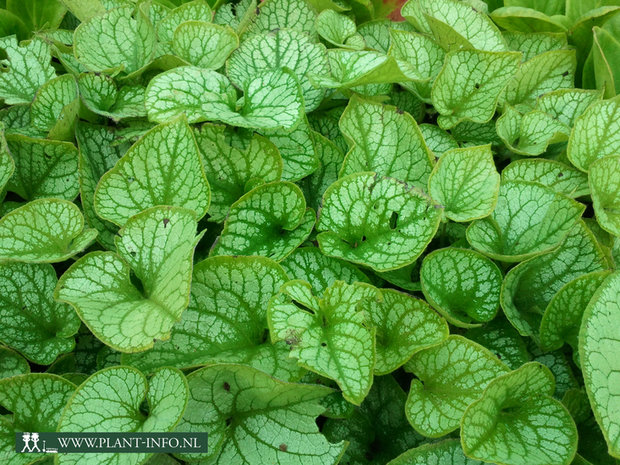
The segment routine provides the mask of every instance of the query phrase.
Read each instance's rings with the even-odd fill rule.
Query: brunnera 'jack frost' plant
[[[217,0],[0,0],[0,462],[12,465],[58,464],[372,465],[612,465],[620,462],[620,45],[620,2],[605,0]],[[208,432],[209,451],[201,454],[15,454],[15,431],[54,432]]]

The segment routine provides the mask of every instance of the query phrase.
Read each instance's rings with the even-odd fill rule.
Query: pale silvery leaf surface
[[[97,231],[93,229],[84,229],[84,218],[76,205],[65,200],[53,199],[40,199],[28,203],[11,211],[0,219],[0,259],[39,263],[51,263],[63,261],[86,248],[97,237]]]
[[[185,119],[180,117],[152,129],[136,142],[116,164],[98,182],[94,200],[95,210],[100,217],[122,226],[132,216],[150,207],[161,205],[173,205],[193,210],[198,218],[203,217],[208,208],[210,200],[210,188],[204,173],[199,150],[192,132]]]
[[[446,322],[439,316],[423,301],[400,292],[389,289],[382,289],[382,299],[367,300],[360,302],[360,308],[366,312],[370,324],[376,328],[376,355],[374,371],[378,375],[390,373],[410,359],[411,355],[421,349],[438,343],[444,340],[448,334],[448,328]]]
[[[94,17],[76,28],[74,38],[75,45],[74,49],[75,57],[87,68],[92,71],[101,72],[114,75],[122,72],[129,75],[136,72],[147,65],[154,58],[156,42],[156,34],[152,24],[139,7],[134,13],[132,6],[124,6],[112,9],[101,16]]]
[[[512,52],[487,52],[472,50],[463,50],[448,53],[442,69],[434,82],[431,93],[431,99],[440,116],[437,121],[442,128],[448,129],[463,121],[471,121],[475,123],[485,123],[493,117],[497,103],[502,93],[517,71],[520,58],[520,54]]]
[[[168,339],[172,328],[188,305],[193,253],[196,242],[196,216],[192,211],[176,207],[153,207],[131,218],[119,232],[115,242],[118,252],[91,252],[80,259],[63,275],[56,288],[55,297],[60,301],[70,303],[94,334],[112,348],[126,352],[135,352],[147,349],[153,346],[155,339]],[[129,276],[132,270],[139,286]],[[98,275],[106,278],[97,280],[91,278]],[[152,249],[158,250],[157,254],[152,254]]]
[[[238,49],[233,52],[227,63],[227,74],[231,81],[240,87],[246,87],[256,75],[268,71],[284,68],[291,70],[299,82],[302,91],[306,112],[317,108],[324,95],[324,90],[313,87],[308,77],[308,73],[319,74],[328,73],[327,57],[325,47],[319,44],[312,43],[308,36],[295,30],[275,29],[267,33],[256,34],[243,41]]]
[[[443,154],[436,164],[429,178],[429,192],[432,198],[443,206],[444,215],[453,221],[464,222],[470,221],[488,216],[495,209],[500,185],[500,177],[495,168],[491,146],[472,147],[449,150]]]
[[[433,251],[424,258],[420,272],[422,290],[429,303],[443,315],[448,321],[457,326],[470,327],[493,319],[498,311],[500,302],[499,287],[502,281],[502,274],[498,267],[490,260],[478,253],[470,250],[454,248],[446,248]]]
[[[608,445],[610,454],[616,457],[620,456],[620,425],[614,412],[618,409],[619,399],[617,392],[617,379],[619,371],[620,361],[619,353],[620,345],[617,333],[618,321],[620,317],[619,296],[619,274],[615,272],[607,277],[595,293],[584,313],[579,338],[579,351],[587,393],[597,421],[600,426]]]
[[[0,37],[0,49],[5,51],[7,58],[3,58],[0,62],[3,69],[9,68],[0,74],[0,97],[8,104],[30,103],[39,87],[56,75],[51,64],[51,58],[49,46],[46,42],[40,39],[32,40],[29,44],[20,46],[15,36]]]
[[[493,353],[481,346],[460,336],[452,335],[441,343],[415,353],[405,366],[406,370],[414,373],[417,378],[412,381],[405,409],[409,421],[418,432],[429,437],[440,437],[458,428],[463,413],[469,404],[478,398],[487,384],[499,375],[506,373],[508,369]]]
[[[445,48],[450,49],[463,48],[502,52],[507,50],[506,44],[499,30],[483,12],[471,6],[466,2],[462,2],[455,0],[424,0],[420,1],[409,1],[402,10],[402,15],[416,26],[420,31],[433,34],[436,40]]]
[[[314,419],[325,409],[318,402],[333,391],[325,386],[289,383],[271,377],[256,369],[239,365],[215,364],[193,372],[188,378],[190,397],[185,415],[176,431],[209,431],[209,451],[206,456],[192,455],[193,460],[203,458],[214,464],[222,465],[227,464],[253,465],[259,461],[268,460],[275,463],[297,465],[336,465],[346,445],[342,442],[335,444],[329,443],[319,431]]]
[[[422,252],[436,231],[440,221],[441,211],[425,193],[396,180],[382,177],[374,173],[356,173],[341,179],[332,185],[325,193],[316,229],[323,232],[318,235],[319,246],[324,253],[356,263],[368,266],[378,271],[386,271],[402,267],[413,262]]]
[[[231,206],[221,234],[211,251],[211,255],[261,255],[278,261],[286,257],[308,237],[315,223],[315,212],[310,208],[306,208],[306,203],[302,192],[295,184],[288,182],[273,182],[258,186],[243,196]]]
[[[57,281],[53,267],[48,264],[31,264],[9,262],[0,264],[0,287],[2,306],[0,313],[3,323],[0,329],[0,341],[19,351],[30,360],[43,365],[52,363],[60,354],[72,351],[75,345],[73,337],[80,325],[80,320],[69,306],[54,301],[53,294]]]
[[[557,464],[566,465],[571,463],[577,449],[577,430],[574,422],[566,408],[558,401],[550,397],[554,388],[554,378],[549,370],[537,362],[531,362],[516,370],[498,377],[489,384],[479,399],[468,406],[461,422],[461,441],[464,451],[469,457],[511,465]]]
[[[520,181],[509,181],[501,184],[496,208],[489,217],[472,223],[467,230],[467,239],[474,248],[493,258],[508,261],[519,261],[537,254],[548,251],[558,245],[563,240],[582,214],[585,206],[540,184]]]
[[[72,395],[63,412],[58,427],[59,432],[164,432],[171,431],[181,419],[188,403],[189,393],[187,380],[180,371],[172,368],[163,368],[155,372],[148,382],[145,376],[135,368],[119,366],[107,368],[97,372],[84,381]],[[119,453],[90,454],[86,453],[59,454],[57,460],[60,465],[73,464],[136,465],[142,463],[150,454],[146,452],[128,455]],[[146,400],[148,412],[143,412],[142,404]],[[108,416],[107,412],[115,412]]]
[[[604,253],[594,236],[581,220],[570,231],[567,237],[557,249],[525,261],[511,269],[507,274],[502,285],[501,298],[501,305],[504,312],[514,327],[523,335],[536,337],[541,323],[542,315],[556,293],[566,284],[581,275],[592,272],[605,270],[608,266]]]
[[[300,365],[319,374],[335,380],[343,391],[343,395],[349,402],[359,405],[368,393],[372,384],[373,369],[375,362],[375,330],[366,326],[360,304],[367,299],[382,299],[381,292],[369,284],[357,283],[349,285],[339,280],[324,291],[320,298],[313,295],[311,286],[304,281],[294,280],[287,283],[269,303],[268,318],[272,341],[285,341],[290,347],[290,357],[295,357]]]
[[[501,173],[502,181],[526,181],[539,183],[551,188],[555,191],[563,194],[572,198],[580,197],[588,194],[590,190],[588,184],[588,176],[571,166],[555,160],[539,158],[536,159],[523,159],[514,161],[504,168]]]
[[[240,127],[264,129],[293,129],[299,121],[303,105],[302,97],[299,92],[298,81],[292,73],[283,69],[268,70],[252,74],[243,84],[244,98],[238,101],[234,86],[227,77],[213,70],[194,67],[179,67],[159,75],[150,82],[146,92],[146,106],[149,119],[156,122],[166,122],[178,115],[184,114],[191,123],[209,120],[217,120]]]
[[[250,365],[280,379],[298,380],[301,371],[292,360],[288,360],[288,347],[283,343],[273,345],[268,341],[266,312],[269,300],[288,279],[283,270],[272,260],[262,257],[232,257],[222,256],[209,258],[197,264],[194,268],[189,306],[183,313],[181,321],[173,326],[169,341],[157,341],[152,350],[136,354],[125,354],[121,360],[146,372],[165,366],[174,366],[178,368],[189,368],[215,362],[238,363]]]
[[[0,462],[10,465],[180,465],[483,465],[619,465],[620,441],[616,304],[620,258],[620,61],[620,6],[609,0],[0,0]],[[32,454],[14,452],[16,431],[208,432],[208,453],[177,452]]]
[[[26,465],[45,458],[45,454],[19,454],[15,452],[15,433],[23,431],[52,432],[56,430],[63,409],[76,387],[73,383],[55,374],[31,373],[14,376],[0,380],[0,405],[14,415],[3,415],[0,420],[0,459],[5,463],[11,465]]]
[[[381,175],[395,178],[411,184],[419,188],[425,188],[432,168],[431,155],[415,120],[408,114],[395,107],[372,103],[353,97],[341,117],[339,126],[350,147],[338,176],[343,177],[353,173],[368,171],[374,171]]]

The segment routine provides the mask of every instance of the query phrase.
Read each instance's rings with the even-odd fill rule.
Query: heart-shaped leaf
[[[244,99],[237,103],[237,91],[227,77],[212,70],[193,67],[179,67],[160,74],[150,81],[146,93],[146,107],[150,121],[163,122],[183,113],[191,123],[209,120],[218,120],[235,126],[265,129],[291,129],[298,123],[303,104],[296,78],[291,72],[284,69],[268,70],[258,74],[253,74],[243,85]]]
[[[183,23],[189,21],[199,21],[209,23],[213,17],[213,12],[208,3],[204,0],[193,0],[191,1],[182,3],[178,7],[173,9],[168,13],[164,17],[157,25],[157,32],[158,38],[161,43],[171,43],[173,39],[175,30]]]
[[[174,366],[181,369],[190,368],[216,362],[237,363],[252,366],[280,379],[299,380],[300,370],[292,360],[288,360],[288,348],[285,343],[272,344],[268,339],[266,314],[269,300],[288,279],[283,270],[273,261],[262,257],[222,257],[210,257],[194,267],[189,307],[183,312],[181,321],[172,328],[170,340],[164,342],[158,341],[151,350],[142,353],[123,355],[122,361],[146,372],[165,366]]]
[[[522,114],[512,107],[507,107],[506,112],[496,121],[497,133],[511,151],[518,154],[528,156],[535,156],[544,153],[548,148],[550,144],[562,142],[567,140],[570,129],[549,114],[539,110],[535,110]]]
[[[593,296],[584,313],[579,338],[579,351],[586,389],[590,400],[590,404],[607,442],[610,454],[615,457],[620,457],[620,424],[616,412],[620,405],[617,393],[620,370],[620,340],[616,331],[620,322],[620,274],[616,272],[607,277]]]
[[[441,157],[435,166],[429,180],[429,192],[432,198],[444,207],[444,215],[454,221],[465,222],[488,216],[496,206],[500,182],[500,177],[496,170],[490,145],[484,146],[460,148],[447,151]]]
[[[478,398],[488,383],[499,375],[508,372],[508,368],[492,353],[483,347],[461,336],[452,335],[440,344],[427,348],[415,353],[405,366],[406,370],[415,374],[417,378],[412,381],[405,409],[409,421],[414,428],[423,435],[431,437],[440,437],[458,428],[463,413],[469,404]]]
[[[419,77],[407,82],[400,83],[400,85],[413,92],[421,98],[425,103],[431,103],[431,88],[434,80],[441,70],[444,64],[445,52],[441,46],[435,42],[429,37],[422,34],[406,31],[390,29],[390,44],[389,55],[393,56],[398,61],[404,62],[415,70]]]
[[[331,9],[326,9],[319,14],[316,21],[316,26],[318,34],[325,40],[336,47],[358,50],[365,48],[365,43],[363,37],[357,33],[355,22],[350,18]]]
[[[307,207],[301,189],[291,182],[272,182],[257,187],[244,195],[232,205],[221,234],[211,251],[211,255],[262,255],[278,261],[286,257],[308,237],[314,225],[316,212]]]
[[[48,133],[50,138],[54,139],[71,140],[73,136],[73,131],[79,108],[78,91],[75,78],[71,74],[66,74],[55,78],[47,82],[38,90],[31,107],[31,121],[33,126],[40,130]]]
[[[331,74],[312,70],[311,80],[317,87],[348,89],[366,85],[387,84],[412,80],[418,76],[410,65],[403,61],[399,62],[393,57],[382,53],[366,50],[360,50],[330,49],[327,54]]]
[[[27,200],[32,200],[50,197],[72,200],[76,197],[79,191],[79,186],[77,169],[78,165],[78,152],[72,143],[33,138],[21,135],[8,135],[6,139],[8,148],[15,162],[15,171],[7,186],[7,190],[17,193],[21,197]]]
[[[447,54],[443,67],[432,87],[431,97],[436,110],[441,114],[438,118],[438,124],[445,129],[451,128],[463,121],[471,121],[477,123],[485,123],[493,117],[500,94],[517,71],[521,55],[514,52],[489,52],[473,50],[459,50]]]
[[[550,371],[539,363],[531,362],[514,371],[498,377],[489,384],[479,400],[472,403],[465,412],[461,424],[461,441],[465,454],[469,457],[489,462],[502,463],[508,465],[545,465],[550,464],[567,465],[571,463],[577,448],[577,432],[575,424],[566,408],[558,401],[550,397],[554,389],[554,379]]]
[[[82,251],[91,244],[97,235],[97,231],[93,229],[84,229],[84,217],[76,205],[68,201],[57,199],[40,199],[28,203],[4,215],[0,220],[0,259],[27,262],[58,262],[63,261]]]
[[[501,184],[496,208],[489,217],[473,222],[467,230],[467,239],[474,248],[495,259],[512,262],[517,261],[545,252],[559,245],[583,213],[585,206],[540,184],[520,181],[509,181]]]
[[[561,89],[554,91],[548,92],[538,98],[536,105],[537,108],[550,115],[569,128],[573,127],[575,120],[585,112],[587,108],[601,98],[601,92],[597,90],[571,89]]]
[[[339,126],[350,147],[340,171],[340,178],[356,172],[371,171],[404,181],[422,189],[426,187],[432,167],[432,158],[416,122],[410,115],[395,107],[379,104],[353,97],[341,117]]]
[[[75,57],[89,70],[114,75],[122,72],[128,75],[134,73],[147,65],[154,58],[156,47],[156,33],[150,21],[139,7],[134,11],[134,6],[122,6],[110,10],[100,16],[96,16],[78,26],[75,31],[74,38],[74,49]]]
[[[378,271],[386,271],[396,269],[411,263],[420,255],[435,234],[439,224],[441,212],[425,194],[406,184],[390,178],[381,177],[374,173],[355,173],[341,179],[330,186],[325,193],[317,227],[320,232],[318,239],[321,250],[328,255],[368,266]]]
[[[139,85],[126,85],[119,88],[111,77],[100,73],[81,73],[78,79],[78,83],[81,99],[85,106],[90,110],[96,113],[110,118],[116,121],[126,118],[146,116],[145,99],[145,88]]]
[[[562,33],[539,32],[535,33],[526,33],[505,31],[503,35],[507,43],[510,50],[519,51],[523,53],[523,61],[527,61],[538,55],[549,51],[567,48],[567,39],[566,34]]]
[[[171,431],[181,419],[185,410],[189,398],[188,384],[183,374],[178,370],[171,368],[163,368],[155,372],[148,382],[144,375],[135,368],[121,366],[108,368],[97,372],[80,385],[68,402],[62,414],[58,427],[58,432],[146,432],[164,432]],[[99,455],[99,462],[106,464],[122,463],[128,465],[136,465],[144,462],[150,454],[146,452],[127,455],[116,453]],[[58,454],[58,464],[63,465],[84,463],[88,457],[84,453]],[[144,412],[143,406],[146,400],[148,412]],[[114,412],[114,416],[107,413]]]
[[[286,283],[269,304],[268,319],[272,342],[285,341],[291,348],[289,356],[297,359],[300,365],[337,382],[349,402],[359,405],[369,392],[371,386],[375,359],[375,331],[366,325],[359,305],[362,300],[381,298],[381,292],[369,284],[357,283],[349,285],[339,280],[324,291],[320,299],[314,296],[310,284],[299,280]]]
[[[174,32],[172,47],[176,55],[193,65],[201,68],[217,70],[223,66],[226,60],[233,50],[237,48],[239,44],[239,40],[233,29],[228,26],[223,26],[201,21],[185,21],[178,26]]]
[[[501,304],[505,314],[515,328],[524,336],[536,336],[541,322],[542,315],[554,296],[563,286],[581,275],[592,272],[601,271],[608,268],[605,255],[592,234],[581,220],[571,230],[567,237],[558,249],[531,259],[520,264],[510,270],[507,274],[502,285]]]
[[[313,43],[307,35],[297,31],[282,29],[274,29],[269,32],[256,34],[243,41],[238,49],[232,53],[227,63],[227,75],[234,84],[242,88],[247,88],[253,80],[256,75],[260,75],[267,71],[271,71],[286,68],[293,71],[301,87],[306,113],[316,109],[324,95],[324,90],[315,87],[309,82],[308,74],[328,74],[329,70],[327,60],[325,47],[321,44]]]
[[[14,414],[0,417],[0,460],[9,465],[25,465],[40,461],[46,457],[44,453],[26,454],[17,453],[15,449],[15,433],[24,431],[43,432],[55,432],[63,409],[76,387],[73,383],[55,374],[34,373],[15,376],[0,380],[0,405],[5,409]]]
[[[162,124],[150,130],[130,148],[114,167],[104,175],[99,182],[95,194],[95,210],[100,217],[122,226],[132,216],[150,207],[161,205],[178,206],[193,210],[199,219],[206,213],[210,200],[210,189],[204,173],[199,150],[191,130],[184,118],[178,118],[170,122]]]
[[[424,258],[420,272],[422,290],[429,303],[456,326],[470,327],[493,319],[497,313],[500,303],[500,294],[499,290],[502,280],[502,273],[494,263],[479,253],[469,250],[450,247],[433,251]]]
[[[23,103],[27,104],[31,103],[37,91],[42,85],[55,76],[55,72],[51,62],[50,46],[43,40],[39,38],[35,38],[25,45],[20,46],[15,36],[0,37],[0,49],[4,50],[8,59],[7,61],[3,60],[3,67],[8,65],[8,69],[0,73],[0,98],[4,99],[5,104],[11,105]]]
[[[461,48],[500,52],[507,50],[506,44],[499,30],[484,12],[477,9],[466,3],[455,0],[422,0],[417,2],[409,1],[400,12],[406,19],[414,24],[418,30],[427,33],[432,33],[439,44],[448,49],[456,49]]]
[[[38,364],[45,365],[52,363],[60,354],[73,350],[75,344],[73,337],[80,325],[79,319],[73,310],[65,304],[56,303],[53,299],[53,294],[57,281],[55,270],[48,264],[30,264],[9,262],[0,264],[0,300],[2,304],[0,314],[3,324],[0,330],[0,340],[9,346],[18,350],[28,358]]]
[[[279,181],[282,171],[282,159],[275,145],[265,138],[258,135],[254,135],[245,149],[236,148],[228,142],[221,126],[204,125],[200,130],[194,133],[204,162],[206,175],[211,189],[211,203],[209,209],[210,221],[222,222],[226,217],[232,204],[245,194],[248,190],[262,183]]]
[[[590,190],[588,184],[587,175],[570,166],[555,160],[541,159],[523,159],[514,161],[504,168],[501,175],[503,182],[512,181],[522,181],[535,182],[549,187],[555,191],[572,198],[576,198],[589,194]]]
[[[370,299],[360,302],[360,309],[366,312],[369,323],[376,329],[376,357],[374,371],[377,375],[387,374],[395,370],[409,360],[414,352],[426,347],[442,342],[448,335],[448,327],[445,321],[438,315],[423,301],[391,289],[382,289],[382,299]]]
[[[584,312],[589,302],[597,289],[608,275],[610,271],[597,271],[579,276],[566,284],[553,296],[542,317],[540,328],[540,343],[543,350],[550,351],[558,349],[566,342],[570,344],[576,354],[578,350],[578,336]]]
[[[327,387],[316,385],[288,383],[271,377],[255,368],[224,364],[207,366],[190,374],[187,378],[191,395],[185,415],[176,431],[209,431],[209,453],[191,458],[202,458],[218,464],[238,463],[245,465],[259,463],[265,460],[296,465],[315,463],[335,465],[344,451],[345,443],[330,444],[320,432],[315,422],[316,417],[325,409],[318,402],[333,391]],[[303,443],[297,439],[303,435]]]
[[[532,109],[539,97],[548,92],[573,86],[576,61],[574,50],[554,50],[536,56],[522,64],[506,88],[504,99],[510,105],[525,109]]]
[[[196,218],[192,211],[176,207],[154,207],[132,217],[120,231],[116,241],[118,254],[110,252],[93,252],[83,257],[71,266],[60,279],[54,297],[74,306],[79,316],[99,339],[114,349],[125,352],[134,352],[144,350],[153,346],[155,339],[167,339],[173,326],[180,318],[189,301],[193,251],[196,244]],[[102,276],[97,280],[93,280],[92,276]],[[157,254],[151,253],[154,249],[159,250]]]

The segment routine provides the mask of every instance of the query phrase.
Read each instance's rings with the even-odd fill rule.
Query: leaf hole
[[[397,226],[399,214],[395,211],[393,211],[389,221],[390,229],[394,230]]]
[[[314,311],[302,303],[301,303],[294,300],[292,302],[295,306],[301,310],[311,314],[314,314]]]

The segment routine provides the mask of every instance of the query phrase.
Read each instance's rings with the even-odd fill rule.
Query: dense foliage
[[[0,463],[108,464],[327,465],[335,464],[420,465],[618,465],[620,456],[620,271],[620,34],[620,3],[607,0],[410,0],[400,10],[405,21],[393,22],[395,2],[374,0],[193,0],[0,0],[0,309]],[[15,454],[14,433],[24,431],[208,431],[209,453],[196,455],[108,454]]]

